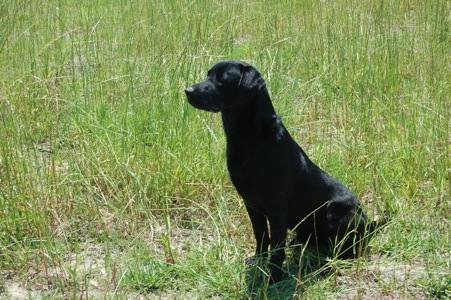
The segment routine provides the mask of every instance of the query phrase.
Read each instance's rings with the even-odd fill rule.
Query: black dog
[[[352,257],[359,254],[362,248],[366,229],[367,218],[361,209],[355,195],[342,184],[315,165],[292,138],[275,112],[268,93],[265,82],[260,73],[253,67],[243,62],[235,61],[221,61],[210,69],[206,80],[185,89],[189,103],[196,108],[213,112],[221,112],[227,143],[227,164],[231,179],[238,192],[244,200],[253,228],[257,244],[255,256],[259,257],[267,253],[269,244],[272,250],[270,261],[270,281],[275,282],[281,279],[281,267],[285,257],[284,250],[288,228],[293,229],[299,242],[313,244],[319,249],[331,249],[336,253],[340,246],[340,258]],[[267,220],[270,226],[269,232]]]

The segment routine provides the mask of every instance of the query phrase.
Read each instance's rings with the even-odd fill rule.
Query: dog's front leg
[[[274,283],[279,281],[282,276],[282,265],[285,258],[285,249],[287,233],[287,212],[286,208],[279,208],[279,207],[268,212],[268,217],[270,225],[271,239],[271,246],[270,269],[270,283]]]
[[[254,259],[259,259],[266,255],[267,255],[268,248],[270,243],[268,227],[266,217],[262,214],[256,210],[248,206],[246,206],[252,225],[254,234],[256,241],[256,248],[255,255]],[[247,263],[253,263],[252,259]]]

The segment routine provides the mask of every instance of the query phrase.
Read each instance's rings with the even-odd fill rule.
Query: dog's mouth
[[[192,98],[188,97],[188,102],[194,107],[198,109],[210,112],[216,113],[221,111],[219,107],[207,105],[201,101],[193,100]]]
[[[215,107],[210,107],[209,109],[205,109],[210,112],[217,113],[221,111],[219,108]]]

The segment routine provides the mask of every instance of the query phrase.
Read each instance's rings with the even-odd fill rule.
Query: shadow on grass
[[[284,275],[282,280],[274,284],[268,284],[268,265],[267,261],[260,260],[260,261],[247,267],[245,273],[245,277],[247,292],[247,299],[295,299],[297,295],[302,294],[305,289],[319,280],[326,278],[330,273],[330,269],[328,265],[326,257],[322,256],[314,249],[306,249],[301,253],[300,249],[294,248],[287,250],[287,258],[283,267]]]

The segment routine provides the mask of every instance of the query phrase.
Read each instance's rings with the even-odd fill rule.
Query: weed
[[[253,299],[296,298],[445,298],[449,296],[449,270],[450,154],[450,48],[449,1],[356,1],[158,1],[5,1],[0,6],[0,298],[15,298],[17,294],[46,298],[195,298]],[[244,207],[227,176],[224,157],[225,142],[219,116],[192,109],[184,98],[183,88],[204,78],[209,67],[221,59],[240,59],[255,65],[264,75],[275,106],[290,132],[315,162],[349,186],[356,193],[371,217],[389,211],[392,217],[388,225],[371,241],[368,257],[347,263],[327,257],[321,265],[314,253],[304,251],[299,265],[294,259],[283,266],[288,278],[276,287],[264,283],[265,266],[247,269],[243,261],[253,253],[253,236]]]

